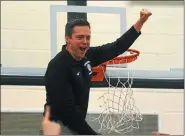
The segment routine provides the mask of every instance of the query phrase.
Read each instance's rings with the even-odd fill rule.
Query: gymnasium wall
[[[166,1],[166,2],[161,1],[156,1],[152,2],[148,1],[119,1],[115,2],[107,1],[105,2],[89,1],[88,6],[116,7],[126,7],[126,25],[128,29],[136,22],[139,16],[139,11],[143,8],[147,8],[151,10],[153,14],[144,26],[142,30],[142,36],[138,38],[131,48],[135,48],[141,52],[140,58],[136,62],[129,64],[130,68],[146,70],[164,70],[172,68],[183,68],[183,45],[184,19],[183,4],[180,2],[171,1],[173,2]],[[88,19],[91,21],[94,34],[92,39],[93,45],[101,44],[105,42],[111,42],[119,36],[119,23],[118,25],[119,16],[114,15],[100,16],[96,15],[96,18],[90,15]],[[153,62],[149,64],[151,65],[146,65],[146,62]],[[105,22],[104,20],[108,20]]]
[[[2,36],[1,34],[2,61],[2,65],[8,67],[32,67],[41,68],[46,67],[48,62],[50,59],[50,15],[50,5],[66,5],[66,1],[57,2],[55,1],[42,1],[38,2],[34,1],[2,1],[1,4],[1,30]],[[67,14],[64,14],[63,18],[62,18],[64,22],[61,25],[67,21]],[[59,29],[64,29],[63,27]],[[63,39],[63,37],[60,38]]]
[[[127,2],[123,1],[113,2],[106,1],[102,2],[94,1],[88,1],[86,5],[91,6],[116,7],[126,7],[127,29],[136,22],[139,16],[139,12],[143,7],[150,8],[153,14],[153,15],[145,25],[142,31],[142,35],[135,43],[132,47],[133,48],[140,50],[141,54],[139,60],[129,65],[130,68],[143,69],[149,69],[160,70],[174,68],[183,68],[183,23],[183,6],[177,2],[155,2],[151,3],[147,2]],[[1,3],[1,62],[3,66],[10,67],[32,67],[41,68],[46,67],[50,58],[50,5],[66,5],[65,1],[56,2],[46,1],[39,2],[29,1],[17,2],[5,1]],[[159,115],[159,131],[172,134],[173,135],[182,135],[184,126],[183,121],[183,89],[162,89],[134,88],[134,96],[137,106],[141,112],[153,115]],[[41,112],[45,101],[44,87],[24,86],[1,86],[1,104],[2,112],[8,111],[37,111]],[[92,46],[94,46],[114,40],[119,37],[120,32],[119,23],[119,17],[116,15],[102,15],[88,14],[88,19],[92,26]],[[57,29],[59,29],[58,36],[58,51],[60,50],[62,45],[64,42],[64,27],[67,20],[67,13],[59,13],[57,16]],[[98,112],[97,97],[107,89],[105,88],[92,88],[90,99],[89,112]],[[146,65],[146,62],[153,62],[149,65]]]
[[[183,68],[183,18],[183,6],[177,2],[153,2],[155,3],[147,2],[132,2],[120,1],[116,2],[106,1],[88,1],[86,6],[120,7],[126,7],[126,26],[128,30],[137,20],[139,16],[139,11],[144,7],[151,9],[153,15],[145,25],[142,30],[142,35],[134,44],[132,48],[138,49],[141,53],[139,60],[128,66],[137,69],[155,69]],[[56,2],[44,1],[40,2],[30,1],[23,1],[21,2],[17,1],[13,2],[9,1],[1,2],[1,34],[2,32],[1,39],[2,65],[8,67],[28,67],[45,68],[50,58],[50,5],[66,5],[65,1]],[[87,16],[92,26],[92,46],[100,45],[114,40],[120,36],[120,22],[119,15],[99,14],[90,13]],[[64,38],[64,27],[67,21],[67,13],[57,13],[57,27],[58,31],[57,35],[58,51],[61,50],[61,46],[65,43]],[[150,65],[144,65],[147,61],[151,61]]]

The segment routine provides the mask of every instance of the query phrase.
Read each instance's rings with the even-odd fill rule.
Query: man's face
[[[89,49],[90,43],[91,32],[89,27],[87,26],[75,26],[73,29],[72,37],[70,38],[71,37],[66,37],[66,41],[68,45],[68,47],[67,47],[72,54],[77,60],[81,60],[85,55],[88,49]]]

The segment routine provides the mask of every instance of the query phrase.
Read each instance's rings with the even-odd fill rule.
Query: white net
[[[109,70],[111,71],[105,72],[104,73],[105,79],[109,86],[107,92],[100,96],[98,100],[101,100],[101,105],[99,105],[101,109],[101,114],[96,118],[93,117],[93,121],[98,121],[99,125],[100,123],[99,133],[108,134],[112,132],[121,134],[125,134],[132,131],[134,129],[139,129],[139,121],[142,121],[142,116],[140,113],[139,109],[135,106],[135,102],[133,96],[133,90],[132,88],[133,80],[135,72],[134,70],[128,70],[128,76],[127,80],[123,82],[123,81],[120,80],[119,73],[115,73],[117,71],[114,71],[114,75],[116,75],[116,81],[117,79],[116,85],[114,82],[114,85],[112,84],[110,78],[113,71]],[[120,64],[114,64],[110,67],[115,67]]]

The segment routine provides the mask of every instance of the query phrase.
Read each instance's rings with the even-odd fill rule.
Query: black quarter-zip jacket
[[[86,117],[88,107],[90,86],[92,74],[92,70],[91,68],[96,66],[117,56],[125,52],[134,42],[139,36],[141,32],[138,33],[133,26],[128,30],[128,31],[119,38],[113,42],[102,45],[103,46],[90,47],[85,57],[80,61],[76,61],[67,50],[64,49],[57,54],[49,63],[45,75],[46,99],[46,105],[50,105],[51,109],[51,120],[57,121],[61,121],[65,125],[69,127],[72,130],[76,132],[80,135],[98,135],[88,124],[85,119]]]

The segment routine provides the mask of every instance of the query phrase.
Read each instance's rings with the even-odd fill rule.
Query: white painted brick
[[[88,20],[91,24],[92,29],[92,33],[100,33],[102,32],[113,33],[117,32],[115,33],[120,33],[120,15],[116,14],[105,14],[93,13],[89,13],[87,19],[88,17]]]
[[[14,43],[13,42],[12,38],[14,37],[13,32],[10,30],[3,30],[2,28],[1,33],[1,48],[4,49],[11,49],[12,48]]]
[[[150,34],[170,34],[174,35],[177,34],[181,34],[182,36],[183,32],[183,23],[184,21],[183,16],[178,17],[176,16],[167,16],[161,17],[156,15],[155,17],[155,13],[153,13],[152,17],[147,21],[143,27],[142,31],[145,33]],[[136,14],[132,15],[133,18],[126,17],[129,18],[127,21],[128,26],[132,25],[137,21],[138,17],[138,15],[134,15]]]
[[[183,68],[183,65],[182,56],[181,56],[174,54],[153,54],[141,53],[137,60],[133,62],[128,64],[128,68],[132,69],[147,70],[170,70],[172,68]]]
[[[18,66],[19,67],[23,67],[28,66],[29,68],[30,64],[31,63],[25,61],[28,61],[29,57],[30,57],[32,56],[28,56],[28,51],[24,50],[20,51],[12,50],[3,50],[1,51],[2,55],[1,53],[2,57],[2,65],[8,67],[14,67]]]
[[[134,44],[131,48],[137,49],[142,53],[136,62],[128,65],[137,69],[169,69],[173,67],[178,68],[182,68],[183,66],[182,60],[183,52],[183,6],[179,4],[169,4],[162,2],[152,2],[154,3],[147,2],[111,1],[88,1],[88,6],[120,7],[126,7],[127,26],[128,30],[137,20],[139,16],[139,11],[144,7],[150,8],[154,14],[144,26],[142,30],[142,35]],[[12,65],[16,62],[11,62],[10,58],[14,58],[17,61],[15,65],[29,65],[24,62],[22,58],[28,58],[27,54],[30,54],[32,57],[31,53],[33,49],[36,53],[40,52],[50,52],[50,46],[49,9],[51,4],[60,5],[66,5],[67,2],[63,1],[63,2],[48,1],[38,2],[29,1],[19,2],[18,1],[14,2],[7,1],[2,3],[1,15],[2,17],[2,40],[1,42],[3,50],[10,49],[10,51],[6,52],[8,54],[3,53],[4,58],[3,61],[4,64]],[[114,41],[120,36],[119,23],[119,16],[114,15],[98,14],[88,14],[88,18],[92,26],[92,41],[91,45],[94,46],[101,45],[105,43]],[[65,43],[64,36],[64,27],[67,21],[66,18],[66,13],[57,13],[57,45],[58,51],[61,50],[61,46]],[[37,63],[32,65],[42,66],[46,63],[42,63],[40,64]],[[23,50],[24,48],[24,53],[16,50]],[[13,52],[12,54],[9,52]]]
[[[160,70],[158,69],[162,70],[161,67],[157,66],[160,64],[157,62],[156,55],[154,54],[143,54],[145,53],[141,54],[140,55],[137,60],[136,60],[133,62],[128,64],[128,69],[141,70]],[[167,68],[162,68],[165,69]]]
[[[3,66],[24,67],[46,67],[50,59],[50,19],[50,5],[54,4],[55,5],[65,5],[68,3],[65,1],[59,2],[49,1],[51,2],[46,1],[41,2],[25,1],[21,2],[15,1],[17,2],[4,1],[1,6],[2,28],[1,33],[2,31],[2,39],[1,43],[3,48],[2,55],[2,62]],[[64,17],[59,22],[61,26],[61,21],[64,25],[64,18],[66,17],[66,13],[62,13]],[[64,33],[64,29],[62,25],[62,30]],[[63,35],[60,39],[64,39]],[[60,14],[60,18],[62,17]]]
[[[180,51],[172,55],[173,58],[170,60],[168,61],[171,61],[172,65],[171,64],[171,68],[179,68],[184,69],[184,50],[180,50]]]
[[[21,89],[20,87],[18,88],[17,88],[12,89],[10,87],[8,92],[3,94],[2,103],[6,108],[14,108],[12,107],[16,108],[20,107],[21,108],[25,108],[25,104],[27,107],[34,108],[43,108],[43,106],[45,102],[45,97],[44,93],[45,93],[44,87],[40,87],[40,91],[37,90],[33,88],[32,89],[30,88],[32,91],[26,91],[26,89]],[[11,99],[11,101],[7,101],[6,97]],[[35,99],[40,98],[39,101]],[[32,100],[34,99],[35,101]]]
[[[138,5],[134,5],[130,7],[127,8],[127,21],[128,25],[131,24],[135,23],[139,16],[139,11],[143,8],[148,8],[152,11],[153,15],[152,16],[146,24],[144,25],[143,30],[146,33],[153,33],[178,34],[183,34],[183,21],[184,23],[183,14],[183,6],[179,5],[177,6],[161,5],[160,7],[160,3],[159,1],[159,5]]]
[[[92,33],[91,37],[92,35],[91,42],[91,46],[100,46],[100,45],[115,41],[118,37],[119,39],[120,33]]]
[[[164,55],[166,54],[160,54],[162,55],[158,55],[157,58],[157,63],[158,63],[160,67],[173,68],[183,68],[183,64],[182,57],[180,56],[175,55],[177,54],[173,55],[175,54],[170,54]]]
[[[46,51],[50,50],[50,42],[49,37],[51,35],[48,35],[49,31],[44,31],[38,30],[32,31],[26,30],[28,31],[20,30],[13,30],[15,31],[11,31],[9,32],[13,33],[13,37],[11,37],[11,39],[13,42],[12,50],[13,49],[17,49],[34,50],[41,50]]]
[[[30,30],[37,29],[49,29],[50,13],[50,5],[65,5],[68,3],[65,1],[36,1],[38,2],[32,1],[16,1],[12,2],[8,1],[3,1],[1,7],[2,7],[1,12],[2,23],[1,26],[4,29],[25,29],[23,30],[32,29]]]
[[[28,50],[24,49],[26,50],[2,50],[1,54],[2,56],[2,65],[8,67],[29,67],[42,68],[46,67],[50,59],[50,52],[46,51],[38,50],[31,50],[33,51]]]
[[[173,53],[177,53],[179,49],[183,49],[183,36],[181,35],[177,35],[159,34],[147,34],[143,33],[135,42],[132,47],[133,48],[135,48],[141,51],[141,53]]]
[[[49,22],[50,24],[48,13],[44,11],[36,12],[38,11],[26,11],[12,10],[8,10],[10,11],[3,12],[1,18],[2,16],[2,28],[5,29],[18,30],[16,29],[23,30],[48,30]]]
[[[108,7],[124,7],[128,5],[130,5],[130,1],[87,1],[87,5],[89,6],[93,6]]]
[[[181,14],[183,9],[183,2],[182,2],[178,4],[175,2],[179,2],[178,1],[174,2],[176,1],[166,1],[164,4],[164,1],[139,1],[141,2],[137,1],[134,1],[130,2],[130,4],[128,8],[131,13],[133,13],[137,14],[139,9],[139,11],[143,8],[147,8],[152,10],[152,12],[158,13],[154,15],[161,16],[165,16],[172,15],[173,17],[174,13],[179,13]],[[179,14],[177,14],[178,17]]]
[[[46,10],[49,14],[48,10],[50,7],[50,5],[67,5],[67,1],[3,1],[2,0],[1,5],[2,10],[17,10],[24,11],[33,10],[31,11],[38,10]]]
[[[29,64],[30,62],[31,67],[40,68],[46,68],[48,64],[49,60],[50,62],[51,56],[50,52],[36,51],[32,52],[30,52],[29,57],[30,55],[28,62],[29,60]],[[25,63],[26,65],[26,62]]]

